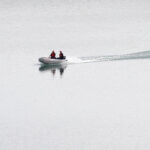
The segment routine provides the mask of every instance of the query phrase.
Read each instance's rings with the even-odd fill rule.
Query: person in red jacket
[[[59,59],[64,59],[64,56],[61,50],[59,54]]]
[[[56,57],[56,53],[55,55],[54,49],[50,55],[51,59],[55,59]]]

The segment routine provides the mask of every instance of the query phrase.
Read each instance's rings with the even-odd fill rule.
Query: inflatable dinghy
[[[49,57],[41,57],[40,59],[39,57],[39,62],[44,63],[42,64],[53,65],[60,65],[67,64],[67,62],[66,58],[62,59],[56,58],[57,59],[52,59]]]

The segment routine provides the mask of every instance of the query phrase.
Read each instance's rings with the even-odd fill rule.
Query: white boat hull
[[[56,65],[60,65],[67,64],[67,60],[65,59],[52,59],[48,57],[41,57],[40,59],[39,57],[39,62],[44,63],[42,64]]]

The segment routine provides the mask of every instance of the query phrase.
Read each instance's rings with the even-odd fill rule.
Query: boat
[[[41,64],[52,65],[60,65],[67,64],[67,60],[65,56],[64,59],[61,59],[57,58],[53,59],[49,57],[41,57],[40,59],[39,57],[39,62],[43,63]]]

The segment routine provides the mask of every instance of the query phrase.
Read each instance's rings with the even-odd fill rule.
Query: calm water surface
[[[149,90],[150,88],[150,64],[149,53],[150,45],[149,41],[150,37],[149,30],[149,2],[122,2],[116,1],[112,3],[93,1],[70,2],[64,1],[45,1],[45,3],[37,2],[33,1],[29,2],[22,1],[22,3],[18,1],[9,2],[1,1],[1,11],[0,18],[2,22],[0,25],[0,41],[0,127],[0,148],[4,150],[40,150],[42,149],[47,150],[51,149],[56,150],[95,150],[104,149],[108,150],[117,149],[131,150],[136,149],[141,150],[150,148],[149,139],[150,141],[150,116],[149,118],[150,98]],[[44,56],[48,56],[51,48],[58,50],[62,49],[72,64],[67,65],[62,68],[47,67],[43,67],[38,63],[38,58]],[[130,55],[120,55],[120,54],[133,53]]]

